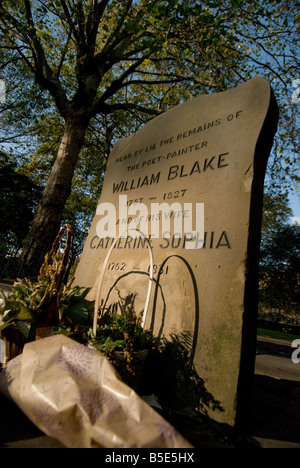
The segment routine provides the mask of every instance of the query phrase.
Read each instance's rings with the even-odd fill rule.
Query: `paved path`
[[[300,364],[293,363],[292,358],[292,353],[296,351],[296,349],[292,347],[292,341],[287,341],[262,337],[258,337],[256,364],[256,374],[263,375],[279,379],[289,380],[291,381],[300,382]]]
[[[292,342],[262,337],[258,337],[255,376],[254,401],[254,415],[256,423],[253,429],[253,436],[263,448],[300,448],[300,364],[293,363],[291,357],[292,353],[296,349],[291,347]]]

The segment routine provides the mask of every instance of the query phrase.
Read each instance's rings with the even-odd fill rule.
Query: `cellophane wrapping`
[[[35,425],[46,434],[60,441],[65,447],[74,448],[191,448],[190,444],[163,418],[128,386],[120,380],[114,368],[105,356],[96,350],[80,344],[63,335],[56,335],[26,344],[22,354],[11,360],[0,374],[0,391],[15,402],[18,406]]]

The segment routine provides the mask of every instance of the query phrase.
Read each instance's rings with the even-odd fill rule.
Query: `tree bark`
[[[59,230],[66,201],[71,192],[71,185],[76,163],[81,149],[83,145],[88,122],[81,118],[71,118],[66,119],[65,131],[53,166],[49,177],[41,200],[38,206],[29,232],[23,242],[23,249],[21,257],[21,262],[22,276],[36,276],[40,267],[43,262],[45,254],[49,251],[56,236]]]

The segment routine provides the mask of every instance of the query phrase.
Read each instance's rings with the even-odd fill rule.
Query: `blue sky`
[[[293,216],[298,222],[300,225],[300,191],[298,188],[298,190],[291,193],[289,199],[290,197],[290,206],[293,211]]]

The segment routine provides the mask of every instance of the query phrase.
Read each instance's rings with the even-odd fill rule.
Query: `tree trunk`
[[[36,276],[46,254],[51,247],[59,230],[66,201],[71,191],[71,183],[79,153],[82,147],[88,123],[79,119],[74,119],[70,118],[66,120],[65,131],[53,166],[44,191],[43,196],[37,208],[32,224],[31,228],[23,243],[23,249],[21,257],[21,262],[22,276]]]

